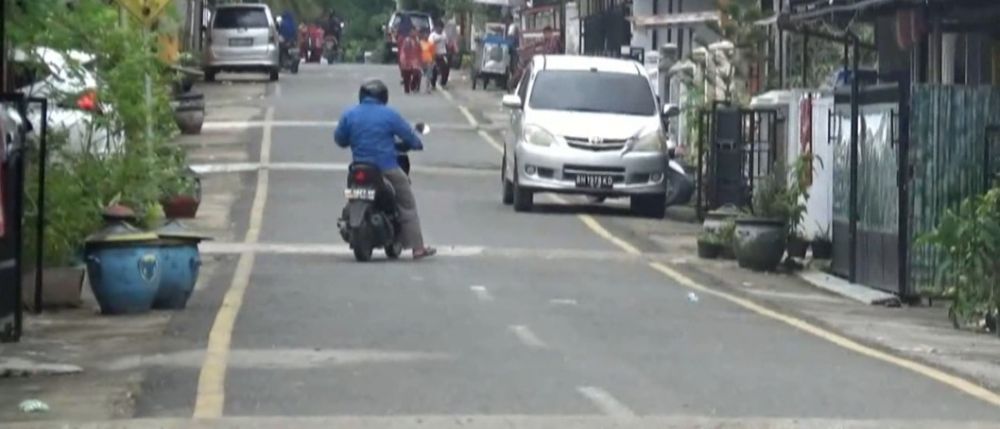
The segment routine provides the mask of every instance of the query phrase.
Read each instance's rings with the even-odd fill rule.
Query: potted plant
[[[697,242],[698,256],[705,259],[714,259],[718,258],[723,250],[723,243],[717,233],[704,231],[699,234]]]
[[[829,259],[832,257],[833,247],[832,239],[831,238],[829,228],[821,226],[820,224],[818,232],[814,237],[811,243],[812,255],[813,259]]]
[[[731,260],[736,258],[735,254],[736,244],[736,227],[735,218],[732,218],[725,221],[718,230],[719,239],[722,245],[721,258]]]
[[[811,183],[814,162],[822,162],[819,158],[810,153],[806,153],[799,156],[793,165],[792,173],[788,179],[788,184],[786,196],[789,212],[787,216],[789,229],[788,242],[786,248],[789,257],[801,259],[805,257],[811,242],[801,233],[800,226],[805,217],[806,209],[806,203],[809,198],[808,190]]]
[[[784,256],[787,243],[789,218],[792,212],[790,205],[790,193],[784,176],[780,167],[776,167],[775,171],[761,180],[754,192],[752,208],[752,214],[743,216],[736,220],[736,257],[741,267],[759,271],[774,271]]]
[[[165,165],[161,187],[161,197],[160,202],[165,216],[169,219],[189,219],[195,217],[201,201],[201,181],[199,176],[186,165],[183,152],[179,149],[173,148],[171,152],[161,157]]]

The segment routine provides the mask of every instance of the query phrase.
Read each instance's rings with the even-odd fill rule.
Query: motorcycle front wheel
[[[365,240],[356,240],[352,244],[352,248],[356,261],[361,262],[367,262],[371,260],[373,251],[373,246]]]

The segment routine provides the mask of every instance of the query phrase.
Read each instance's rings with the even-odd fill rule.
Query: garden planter
[[[42,305],[44,309],[63,308],[74,308],[80,306],[82,286],[86,271],[81,267],[51,267],[42,269]],[[32,268],[29,273],[23,276],[22,291],[22,301],[26,308],[35,311],[35,272]]]
[[[189,195],[176,195],[163,198],[160,202],[163,208],[164,214],[168,219],[190,219],[196,217],[198,209],[200,205],[200,199],[195,196]]]
[[[790,257],[802,259],[805,257],[810,245],[810,242],[800,237],[792,235],[788,237],[788,242],[786,248],[787,252]]]
[[[732,221],[739,216],[740,212],[735,207],[727,206],[707,213],[703,225],[703,230],[705,233],[718,234],[724,228],[726,224]]]
[[[832,259],[833,245],[831,241],[823,239],[824,240],[814,240],[811,245],[813,259]]]
[[[183,134],[200,134],[204,122],[205,114],[204,98],[203,94],[197,93],[189,93],[176,96],[176,106],[174,110],[174,118],[179,128]]]
[[[698,240],[697,245],[697,250],[699,258],[708,259],[714,259],[718,258],[723,250],[722,244]]]
[[[198,248],[199,242],[208,238],[197,234],[193,233],[177,221],[172,220],[167,223],[156,232],[160,239],[161,263],[162,269],[159,288],[153,303],[153,308],[160,309],[181,309],[185,308],[197,282],[201,265],[201,260]]]
[[[745,218],[736,220],[736,257],[741,267],[759,271],[774,271],[781,261],[786,249],[787,239],[786,223],[782,220],[757,218]]]
[[[160,282],[152,306],[157,309],[184,309],[193,291],[199,274],[201,262],[196,241],[173,239],[160,241],[161,269]]]
[[[104,229],[88,238],[85,253],[89,282],[103,314],[113,315],[142,313],[150,310],[159,287],[161,277],[160,252],[156,234],[140,231],[126,222],[118,221],[110,221]]]

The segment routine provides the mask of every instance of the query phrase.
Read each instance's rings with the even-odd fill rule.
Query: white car
[[[644,68],[634,61],[582,56],[541,55],[533,57],[514,94],[503,97],[503,104],[511,113],[510,129],[506,134],[502,170],[503,202],[512,205],[518,212],[532,209],[533,193],[545,192],[587,195],[598,200],[608,197],[629,197],[633,212],[650,217],[663,217],[666,204],[666,185],[669,162],[672,156],[664,123],[666,117],[678,114],[676,106],[667,106],[661,111]]]
[[[48,99],[48,133],[67,133],[67,149],[76,152],[86,151],[97,154],[109,153],[120,149],[123,141],[122,134],[110,132],[96,120],[99,116],[111,113],[110,106],[97,100],[98,83],[93,69],[94,57],[89,54],[74,51],[63,53],[53,49],[41,47],[28,52],[15,49],[12,62],[14,83],[17,91],[28,97]],[[27,118],[36,136],[41,130],[41,112],[39,104],[31,104],[27,113]]]

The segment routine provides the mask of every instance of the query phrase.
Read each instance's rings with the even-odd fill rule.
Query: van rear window
[[[270,25],[264,8],[251,8],[241,7],[239,8],[222,8],[217,11],[213,27],[217,29],[261,28],[268,28]]]

